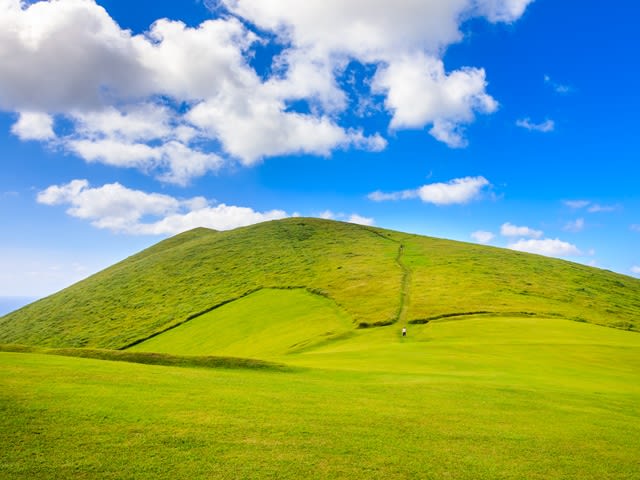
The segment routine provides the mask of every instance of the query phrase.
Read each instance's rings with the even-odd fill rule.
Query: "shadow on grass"
[[[51,349],[21,345],[9,344],[0,345],[0,352],[31,353],[86,358],[102,360],[179,367],[221,368],[232,369],[251,369],[277,371],[292,371],[295,369],[285,364],[246,358],[210,356],[178,356],[161,353],[133,352],[116,350],[96,349],[68,348]]]

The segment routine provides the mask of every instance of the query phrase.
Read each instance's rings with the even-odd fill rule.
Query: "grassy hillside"
[[[210,312],[167,332],[132,347],[131,351],[161,352],[183,355],[230,355],[242,357],[266,358],[304,350],[343,337],[353,329],[351,319],[330,300],[303,290],[267,290],[262,290]]]
[[[560,319],[480,317],[463,321],[439,321],[409,327],[409,337],[400,337],[398,325],[357,330],[346,336],[296,352],[271,353],[294,368],[181,368],[24,353],[0,353],[0,477],[15,479],[95,478],[178,479],[406,479],[503,480],[536,479],[637,480],[640,446],[640,334]],[[256,350],[275,345],[267,336],[253,332]],[[263,301],[259,295],[237,303],[244,312]],[[169,342],[177,347],[187,336]]]
[[[0,343],[15,343],[55,347],[124,348],[265,289],[305,289],[309,295],[299,301],[300,313],[317,309],[317,297],[322,297],[340,313],[341,329],[348,322],[353,332],[358,327],[396,323],[409,324],[430,321],[439,318],[461,318],[473,314],[567,319],[640,331],[640,280],[555,259],[488,247],[412,235],[375,228],[317,219],[294,218],[261,224],[226,232],[197,229],[166,240],[77,284],[0,319]],[[221,325],[242,325],[245,320],[242,303]],[[296,339],[302,341],[321,341],[323,333],[319,329],[317,339]],[[268,317],[259,317],[266,322],[273,321]]]
[[[183,321],[194,315],[241,297],[265,287],[305,287],[329,296],[347,311],[354,321],[388,322],[394,319],[399,305],[399,290],[402,273],[395,261],[398,249],[395,243],[383,239],[365,229],[342,223],[295,219],[281,222],[271,222],[227,232],[217,232],[200,229],[169,239],[69,288],[0,319],[0,343],[23,343],[47,346],[100,347],[118,348]]]

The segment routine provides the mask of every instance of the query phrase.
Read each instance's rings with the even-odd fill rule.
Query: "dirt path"
[[[397,312],[398,312],[392,323],[394,324],[399,323],[406,327],[408,310],[410,303],[410,293],[412,271],[403,261],[405,251],[405,247],[403,243],[397,240],[365,227],[363,227],[371,233],[384,239],[395,243],[399,245],[398,249],[398,253],[395,260],[396,263],[402,271],[402,276],[400,290],[400,301]]]
[[[401,284],[400,301],[396,322],[406,326],[408,309],[410,304],[411,270],[403,263],[404,249],[404,245],[401,243],[399,247],[398,256],[396,257],[396,261],[403,273]]]

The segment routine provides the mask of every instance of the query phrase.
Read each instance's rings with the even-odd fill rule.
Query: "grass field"
[[[342,337],[353,329],[350,317],[332,301],[301,289],[283,290],[267,289],[262,290],[203,315],[178,327],[135,346],[129,350],[136,351],[158,352],[182,355],[226,355],[267,358],[298,351]]]
[[[409,327],[408,338],[401,337],[397,326],[361,330],[302,351],[277,353],[270,342],[264,358],[289,364],[291,369],[230,369],[157,366],[27,353],[0,352],[0,478],[123,478],[318,479],[322,478],[437,479],[637,479],[640,465],[640,334],[558,319],[479,317],[458,321],[438,321]],[[181,340],[176,329],[169,332],[178,350]],[[226,342],[227,353],[233,353],[234,342]],[[255,336],[258,349],[264,341]],[[204,342],[200,353],[208,353]]]
[[[323,220],[293,218],[225,232],[197,229],[164,241],[61,292],[0,318],[0,479],[122,478],[143,479],[626,479],[640,480],[640,279],[535,255]]]

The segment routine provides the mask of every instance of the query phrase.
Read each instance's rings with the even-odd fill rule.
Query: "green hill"
[[[245,354],[282,352],[328,341],[334,337],[356,332],[359,328],[392,324],[408,324],[476,316],[532,317],[564,319],[640,331],[640,280],[560,260],[512,251],[318,219],[291,218],[223,232],[197,228],[162,242],[56,294],[0,318],[0,342],[55,347],[124,348],[157,342],[165,335],[174,334],[173,343],[183,345],[185,352],[231,351]],[[208,344],[203,339],[199,347],[175,336],[191,322],[200,336],[203,325],[218,332],[232,330],[238,338],[218,336]],[[267,339],[277,331],[286,334],[279,343],[250,348],[241,340],[256,336]]]

